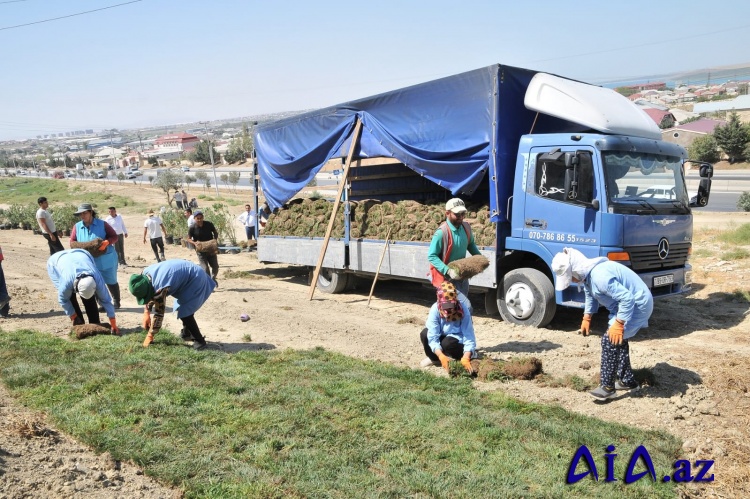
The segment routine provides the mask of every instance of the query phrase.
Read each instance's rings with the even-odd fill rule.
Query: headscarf
[[[563,248],[563,251],[555,255],[552,261],[552,270],[556,276],[555,290],[562,291],[569,287],[573,278],[580,282],[584,281],[594,267],[600,263],[608,261],[606,257],[587,258],[579,251],[573,248]]]
[[[449,321],[460,321],[463,317],[463,311],[458,300],[458,293],[453,283],[444,280],[437,289],[437,299],[438,309],[440,316]]]

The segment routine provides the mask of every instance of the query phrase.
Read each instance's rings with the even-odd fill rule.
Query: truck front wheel
[[[556,306],[554,288],[551,281],[541,272],[535,269],[525,268],[511,271],[504,275],[503,284],[497,291],[497,303],[500,314],[505,321],[516,324],[537,327],[543,327],[550,323],[556,311]]]
[[[349,279],[349,275],[343,272],[338,272],[330,269],[322,268],[319,274],[317,284],[318,289],[325,293],[337,294],[343,292],[347,287]],[[310,271],[310,279],[312,279],[314,271]]]

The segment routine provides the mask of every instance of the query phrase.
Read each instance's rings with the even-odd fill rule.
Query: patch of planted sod
[[[245,351],[230,355],[219,351],[194,352],[171,334],[160,333],[155,344],[145,350],[140,345],[144,335],[97,336],[73,343],[36,331],[0,332],[0,374],[3,382],[23,404],[48,413],[58,428],[116,459],[137,462],[152,478],[184,488],[186,497],[565,497],[673,497],[677,488],[660,480],[670,470],[680,448],[678,440],[666,434],[643,431],[566,412],[562,408],[523,403],[498,392],[478,392],[467,379],[438,377],[422,371],[354,359],[320,349],[305,351]],[[653,483],[648,475],[630,486],[623,483],[628,458],[639,445],[647,447],[659,479]],[[582,444],[588,447],[598,467],[599,483],[588,477],[571,486],[565,483],[571,459]],[[615,482],[606,482],[605,448],[616,445]],[[641,462],[634,471],[645,471]]]

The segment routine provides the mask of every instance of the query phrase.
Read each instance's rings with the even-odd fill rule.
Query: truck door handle
[[[534,219],[526,219],[525,222],[525,226],[529,227],[546,229],[548,223],[544,220]]]

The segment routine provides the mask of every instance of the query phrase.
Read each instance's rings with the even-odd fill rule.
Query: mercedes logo
[[[658,255],[661,260],[663,260],[668,256],[669,252],[669,243],[667,239],[663,238],[659,241],[658,246]]]

